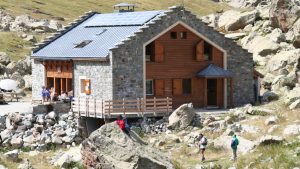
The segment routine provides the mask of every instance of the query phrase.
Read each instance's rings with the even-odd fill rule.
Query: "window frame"
[[[182,31],[181,33],[180,31],[180,39],[187,39],[187,32],[186,31]]]
[[[147,79],[146,82],[146,86],[145,84],[146,88],[146,93],[145,91],[146,95],[147,96],[154,96],[154,80],[152,79]],[[151,82],[151,91],[152,89],[151,93],[147,93],[147,82]]]
[[[177,32],[172,31],[171,33],[170,31],[170,38],[173,39],[178,39]]]
[[[204,48],[203,57],[205,61],[212,61],[213,59],[213,46],[209,43],[205,41],[204,42]]]
[[[87,76],[80,76],[79,79],[79,94],[80,96],[84,96],[91,95],[92,94],[91,87],[91,79],[86,77]],[[86,93],[84,88],[85,86],[84,85],[86,80],[89,80],[90,82],[89,87],[90,85],[90,94],[88,94]]]

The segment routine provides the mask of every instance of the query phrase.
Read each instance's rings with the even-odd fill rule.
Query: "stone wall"
[[[113,52],[113,96],[114,99],[143,97],[143,44],[147,42],[160,33],[179,21],[181,21],[189,26],[222,48],[227,51],[228,70],[234,73],[234,97],[233,101],[235,106],[246,104],[254,101],[253,76],[253,61],[252,56],[247,51],[243,49],[230,39],[226,39],[223,35],[213,29],[202,22],[194,15],[180,7],[170,8],[170,11],[166,11],[166,15],[161,16],[152,21],[140,31],[135,33],[135,36],[128,37],[129,40],[123,41],[123,43],[110,50]]]
[[[111,65],[110,61],[105,62],[93,61],[74,61],[74,74],[73,72],[74,81],[73,79],[74,85],[74,93],[75,97],[81,96],[80,95],[80,77],[85,77],[90,80],[91,84],[91,96],[95,97],[99,99],[102,98],[102,99],[111,100],[112,98],[112,72]]]
[[[36,60],[32,60],[32,98],[38,98],[42,99],[41,94],[41,87],[45,85],[45,68],[42,63],[42,62]]]

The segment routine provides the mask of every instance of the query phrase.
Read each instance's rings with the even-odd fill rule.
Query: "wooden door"
[[[182,79],[173,79],[173,95],[182,95]]]
[[[159,96],[157,97],[162,96],[164,96],[164,90],[165,86],[164,88],[165,84],[164,86],[164,80],[160,79],[156,79],[158,80],[155,80],[155,96]]]
[[[217,79],[207,79],[207,105],[210,106],[216,106],[217,104]]]

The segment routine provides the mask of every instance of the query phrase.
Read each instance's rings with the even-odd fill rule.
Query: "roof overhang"
[[[109,61],[109,56],[103,57],[51,57],[35,56],[31,56],[31,59],[40,60],[64,60],[62,61],[71,60],[86,61],[103,61],[101,62]]]
[[[197,77],[214,78],[232,78],[234,76],[232,72],[229,71],[217,66],[213,64],[209,64],[208,66],[201,70],[197,73]]]

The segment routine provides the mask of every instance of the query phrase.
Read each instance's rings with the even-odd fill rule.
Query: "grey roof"
[[[116,7],[123,7],[132,6],[136,6],[134,4],[124,3],[120,3],[113,6]]]
[[[209,65],[197,73],[197,76],[200,77],[214,78],[221,77],[233,77],[233,73],[232,73],[229,71],[219,67],[213,64],[209,64]]]
[[[144,25],[152,19],[159,15],[165,13],[162,11],[147,11],[143,12],[131,12],[121,13],[99,14],[92,15],[91,17],[81,23],[77,26],[73,27],[63,35],[52,41],[48,44],[37,50],[33,51],[32,57],[35,58],[53,59],[84,58],[106,58],[109,54],[109,50],[114,47],[123,40],[130,36],[132,36]],[[75,48],[76,46],[84,41],[88,41],[91,40],[92,42],[81,48]]]

